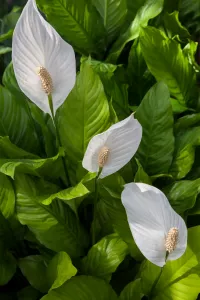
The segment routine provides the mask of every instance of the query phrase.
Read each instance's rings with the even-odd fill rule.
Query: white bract
[[[26,96],[36,104],[43,112],[51,114],[48,101],[48,95],[52,94],[54,112],[56,112],[57,108],[62,104],[72,89],[75,83],[76,73],[76,67],[74,50],[69,44],[64,41],[50,24],[46,22],[39,12],[37,8],[35,0],[28,0],[28,1],[16,25],[13,36],[12,55],[13,65],[17,81],[19,86]]]
[[[167,255],[167,260],[176,260],[184,254],[187,246],[187,229],[184,220],[173,210],[164,194],[158,189],[152,186],[142,183],[130,183],[125,185],[125,187],[122,193],[122,202],[125,208],[130,229],[134,238],[135,242],[140,250],[147,259],[156,265],[162,267],[166,262],[166,253]]]
[[[142,136],[142,128],[139,122],[132,115],[127,118],[113,125],[106,131],[93,137],[90,141],[86,150],[83,160],[83,167],[91,172],[99,172],[99,169],[102,168],[99,178],[103,178],[114,173],[120,169],[129,162],[137,150],[139,146]]]

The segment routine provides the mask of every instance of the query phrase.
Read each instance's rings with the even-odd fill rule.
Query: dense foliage
[[[67,42],[71,44],[76,52],[77,72],[76,85],[56,114],[56,122],[63,147],[58,146],[55,129],[51,117],[43,112],[24,95],[17,84],[11,60],[12,34],[23,7],[14,6],[6,15],[7,5],[2,6],[0,30],[0,66],[1,74],[0,97],[0,299],[5,300],[57,300],[133,300],[146,299],[197,300],[200,292],[200,108],[200,51],[198,45],[200,38],[200,0],[136,0],[37,0],[38,6],[47,20]],[[141,182],[156,186],[165,193],[175,211],[183,217],[188,227],[188,245],[185,253],[179,260],[167,262],[158,281],[160,269],[145,259],[136,245],[130,231],[125,211],[121,201],[123,185],[132,182]],[[89,173],[82,167],[82,160],[89,141],[95,135],[106,130],[113,124],[128,117],[132,112],[143,127],[142,141],[134,158],[119,172],[99,180],[97,205],[94,211],[95,174]],[[67,166],[70,180],[66,180],[63,159]]]

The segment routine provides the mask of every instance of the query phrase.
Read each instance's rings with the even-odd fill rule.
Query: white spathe
[[[75,84],[76,74],[76,69],[75,54],[72,46],[64,41],[50,24],[46,22],[39,12],[37,8],[35,0],[28,0],[28,1],[17,23],[13,34],[12,53],[13,66],[17,81],[20,88],[28,98],[34,102],[38,107],[46,113],[50,113],[47,94],[43,90],[40,77],[38,75],[38,71],[39,67],[44,67],[49,73],[52,79],[53,85],[53,90],[52,95],[54,112],[56,112],[57,108],[63,103]]]
[[[127,118],[113,125],[106,131],[93,137],[90,141],[86,150],[82,163],[84,168],[91,172],[98,172],[99,168],[98,157],[100,152],[104,147],[109,149],[108,159],[103,167],[99,178],[103,178],[116,172],[129,162],[138,149],[142,136],[142,128],[139,122],[134,118],[133,114]]]
[[[130,229],[134,238],[136,244],[145,257],[154,264],[161,267],[166,263],[165,259],[166,257],[165,240],[170,229],[174,227],[178,229],[178,241],[175,250],[169,254],[167,260],[176,260],[184,254],[187,246],[187,229],[184,220],[173,210],[164,194],[158,189],[152,186],[142,183],[130,183],[125,185],[125,187],[122,193],[122,202],[125,208]]]

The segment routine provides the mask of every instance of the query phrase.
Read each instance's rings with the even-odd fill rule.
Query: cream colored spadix
[[[129,162],[138,149],[142,136],[142,128],[139,122],[134,118],[133,114],[125,119],[113,125],[106,131],[93,137],[90,141],[86,150],[82,163],[84,168],[91,172],[98,172],[101,167],[102,169],[101,173],[99,177],[102,178],[112,174],[116,172]]]
[[[51,114],[48,101],[48,95],[52,95],[53,106],[54,114],[59,106],[63,103],[75,84],[76,72],[76,67],[74,50],[68,43],[64,41],[50,24],[46,22],[39,12],[37,8],[35,0],[28,0],[16,25],[13,36],[12,57],[14,70],[19,86],[26,96],[38,106],[43,112]]]
[[[166,262],[166,260],[176,260],[184,254],[187,246],[187,229],[184,221],[173,209],[170,205],[165,195],[158,189],[152,186],[142,183],[130,183],[125,185],[125,187],[122,193],[122,202],[125,208],[130,229],[137,245],[140,250],[147,259],[156,265],[162,267]]]

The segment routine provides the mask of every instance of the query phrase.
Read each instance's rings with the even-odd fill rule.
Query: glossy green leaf
[[[4,217],[7,219],[14,215],[15,207],[15,195],[12,184],[8,177],[3,174],[0,173],[0,210]]]
[[[140,279],[136,279],[135,281],[131,282],[127,285],[125,287],[121,293],[119,299],[122,300],[132,300],[134,294],[134,300],[141,300],[142,298],[141,281]]]
[[[8,39],[12,38],[13,33],[13,29],[10,29],[9,31],[5,33],[0,35],[0,43],[1,43]]]
[[[82,264],[82,271],[84,274],[96,276],[106,280],[106,281],[110,281],[112,275],[128,253],[128,248],[126,243],[116,234],[112,234],[104,237],[90,249],[87,256],[83,259]]]
[[[111,286],[103,280],[101,279],[90,276],[77,276],[68,281],[58,289],[50,291],[48,295],[44,296],[41,300],[92,300],[117,300],[117,296]]]
[[[141,142],[137,153],[137,157],[147,173],[150,175],[157,174],[168,173],[168,171],[172,161],[174,148],[173,123],[173,117],[172,110],[170,102],[170,97],[169,92],[167,87],[164,83],[160,82],[153,86],[148,92],[145,96],[141,103],[136,112],[136,117],[142,126],[143,130],[143,134]]]
[[[12,254],[9,252],[7,251],[3,253],[3,256],[1,253],[0,262],[0,286],[6,285],[10,280],[13,276],[16,270],[16,261]]]
[[[50,262],[48,266],[46,271],[47,273],[47,278],[49,286],[51,287],[50,290],[58,288],[61,286],[68,280],[72,277],[76,275],[77,271],[77,270],[73,265],[71,260],[69,256],[66,252],[58,252],[53,258]]]
[[[44,293],[48,291],[48,284],[46,274],[46,270],[47,266],[45,264],[43,257],[39,255],[31,255],[33,256],[28,256],[20,259],[18,263],[20,269],[23,274],[34,288]]]
[[[168,13],[165,14],[164,19],[164,24],[166,31],[168,35],[168,37],[172,38],[177,35],[178,35],[181,40],[186,40],[190,38],[190,34],[187,29],[183,26],[182,25],[179,20],[179,13],[178,11],[174,11],[174,12],[170,14]]]
[[[151,27],[147,27],[142,30],[140,37],[141,49],[148,67],[150,71],[158,81],[163,81],[167,84],[171,94],[174,97],[183,105],[187,102],[190,96],[191,89],[194,87],[195,77],[195,72],[192,66],[189,62],[187,58],[184,54],[179,43],[172,39],[167,38],[163,32],[155,28]]]
[[[191,208],[195,205],[196,199],[200,191],[200,179],[199,179],[191,181],[187,180],[178,181],[167,187],[165,187],[164,191],[173,208],[180,214],[184,213],[187,210]]]
[[[129,250],[131,254],[135,259],[141,261],[143,257],[136,245],[133,238],[129,227],[125,210],[121,202],[121,195],[123,188],[124,183],[122,179],[119,175],[115,174],[114,175],[107,177],[100,181],[100,192],[99,190],[101,196],[99,205],[104,205],[104,211],[106,211],[109,217],[111,223],[114,229],[124,241],[128,244]]]
[[[18,292],[17,297],[18,300],[38,300],[41,295],[41,293],[37,290],[32,287],[32,286],[28,286],[24,288]]]
[[[148,175],[144,170],[142,166],[138,160],[136,158],[136,162],[138,166],[138,168],[134,178],[134,182],[138,183],[141,182],[151,185],[152,183],[151,179]]]
[[[188,129],[188,128],[200,125],[200,113],[196,113],[198,114],[192,114],[184,116],[178,119],[176,123],[175,124],[175,128],[176,132],[180,132],[179,131]]]
[[[110,62],[116,62],[116,61],[124,47],[128,42],[133,40],[139,36],[140,30],[143,27],[147,26],[149,20],[159,15],[162,10],[163,6],[163,0],[147,0],[144,4],[138,11],[135,17],[135,18],[128,29],[125,33],[121,34],[111,49],[110,53],[107,60]]]
[[[103,23],[107,33],[108,37],[108,42],[112,41],[117,35],[119,33],[122,26],[125,20],[125,19],[127,12],[127,5],[126,0],[119,0],[115,1],[111,0],[93,0],[92,2],[93,4],[96,8],[101,16],[103,20]]]
[[[34,233],[39,242],[48,248],[57,252],[62,251],[66,251],[70,256],[75,257],[79,256],[83,253],[83,249],[87,244],[87,237],[84,231],[72,210],[69,207],[58,200],[53,201],[49,206],[46,206],[41,203],[39,199],[40,194],[53,193],[57,192],[57,187],[43,180],[37,179],[33,179],[27,175],[17,175],[15,179],[15,186],[17,198],[16,209],[18,218],[21,224],[28,226],[30,230]]]
[[[84,62],[81,67],[81,71],[77,78],[75,87],[69,95],[67,100],[60,109],[58,116],[58,121],[62,144],[66,151],[66,154],[70,162],[70,166],[73,162],[75,169],[79,160],[80,162],[84,155],[88,143],[93,136],[107,129],[110,124],[110,115],[108,102],[104,92],[104,88],[98,75],[93,70],[91,66],[86,62]]]
[[[39,143],[37,135],[35,129],[33,121],[30,115],[29,109],[25,100],[17,97],[16,98],[6,89],[0,86],[0,134],[5,136],[9,136],[11,141],[25,150],[30,151],[34,153],[38,153],[39,149]]]
[[[175,261],[169,261],[165,266],[162,273],[161,277],[156,285],[155,289],[153,289],[151,299],[154,300],[164,300],[168,299],[179,300],[196,300],[198,295],[200,292],[200,280],[199,263],[200,247],[200,243],[198,238],[200,233],[200,227],[199,226],[188,229],[188,245],[187,249],[185,253],[182,257]],[[142,267],[142,271],[141,276],[143,289],[145,293],[149,294],[151,288],[155,279],[156,279],[160,272],[160,268],[154,265],[147,261]]]
[[[42,11],[47,15],[47,19],[64,38],[71,43],[74,48],[82,54],[98,53],[100,49],[103,49],[104,45],[103,37],[104,35],[104,29],[102,20],[100,16],[94,7],[85,0],[82,0],[74,2],[73,0],[37,0],[37,2]]]
[[[200,145],[200,127],[195,127],[190,129],[186,130],[183,129],[178,135],[176,138],[175,143],[175,149],[174,156],[171,168],[170,167],[170,172],[173,176],[176,179],[180,179],[185,177],[191,169],[194,162],[195,156],[195,147]]]
[[[12,48],[10,47],[0,46],[0,55],[2,55],[8,53],[12,51]]]

